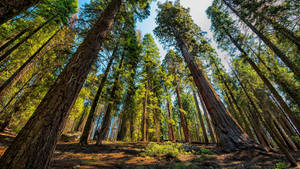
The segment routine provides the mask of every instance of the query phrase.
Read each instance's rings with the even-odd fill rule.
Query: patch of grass
[[[213,152],[211,150],[203,148],[202,150],[201,148],[201,154],[213,155]]]
[[[178,143],[167,142],[163,144],[151,143],[149,143],[145,149],[145,152],[141,153],[141,155],[146,156],[152,156],[165,155],[167,156],[176,157],[180,155],[188,154],[190,153],[184,152],[184,149],[182,148],[182,144]]]
[[[298,145],[300,145],[300,137],[298,136],[291,136],[292,140]]]
[[[287,163],[282,162],[278,162],[277,164],[276,162],[276,168],[274,169],[286,169],[289,167],[285,164]]]

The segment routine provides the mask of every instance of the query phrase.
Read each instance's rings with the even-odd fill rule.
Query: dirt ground
[[[95,146],[92,141],[90,146],[82,147],[76,142],[60,142],[57,146],[50,165],[50,169],[62,169],[60,168],[69,169],[97,169],[95,168],[104,169],[108,168],[117,169],[185,169],[217,169],[221,168],[236,169],[274,169],[277,162],[286,162],[284,155],[272,152],[265,153],[263,152],[256,152],[240,151],[233,153],[226,154],[216,151],[216,147],[212,145],[196,145],[202,148],[210,149],[215,154],[211,155],[183,155],[176,158],[168,158],[163,156],[151,157],[144,157],[140,155],[147,143],[138,142],[134,143],[114,142],[107,142],[100,146]],[[11,143],[15,135],[8,133],[0,133],[0,157]],[[300,166],[300,152],[296,152],[293,154],[296,158]]]

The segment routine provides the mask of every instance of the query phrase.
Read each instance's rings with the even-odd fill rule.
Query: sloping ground
[[[277,162],[285,162],[285,157],[281,154],[273,153],[251,152],[243,151],[227,154],[219,153],[214,146],[196,145],[202,148],[209,149],[215,153],[212,155],[184,155],[177,158],[169,158],[165,156],[149,157],[144,157],[140,155],[146,145],[145,143],[132,143],[112,142],[108,142],[101,146],[90,145],[86,147],[82,147],[74,142],[68,143],[60,142],[57,146],[50,167],[52,169],[58,169],[62,168],[71,169],[80,168],[85,169],[102,168],[127,169],[131,168],[142,169],[183,169],[181,168],[194,169],[198,168],[205,169],[232,168],[241,169],[259,169],[274,169]],[[0,133],[0,155],[2,155],[7,147],[11,142],[15,135],[7,133]],[[300,152],[294,154],[297,158],[300,165]]]

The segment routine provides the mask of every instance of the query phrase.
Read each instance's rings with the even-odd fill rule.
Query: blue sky
[[[218,55],[222,60],[222,64],[228,69],[227,61],[229,57],[226,52],[224,52],[218,49],[216,43],[211,39],[213,39],[212,33],[210,30],[211,23],[209,19],[208,19],[205,10],[211,5],[213,0],[181,0],[181,4],[185,7],[190,9],[190,13],[194,21],[197,25],[201,27],[202,30],[207,32],[207,37],[211,40],[212,40],[212,45],[216,50],[218,54]],[[167,51],[163,49],[162,45],[161,45],[158,40],[154,35],[152,30],[156,27],[155,18],[157,14],[157,2],[165,2],[165,0],[157,0],[151,4],[151,15],[146,19],[141,22],[137,23],[137,28],[141,31],[143,35],[147,33],[148,33],[152,34],[160,50],[161,57],[165,56],[165,55]],[[80,6],[85,3],[87,3],[91,1],[89,0],[78,0]]]

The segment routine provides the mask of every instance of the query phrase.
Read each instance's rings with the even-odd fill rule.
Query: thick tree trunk
[[[10,147],[6,151],[0,159],[1,167],[4,169],[14,168],[23,169],[29,169],[36,168],[43,169],[48,167],[50,160],[55,149],[58,138],[60,136],[70,110],[74,104],[77,97],[88,74],[92,65],[96,61],[97,55],[107,34],[109,32],[116,15],[121,7],[121,0],[112,0],[108,7],[103,11],[102,15],[93,28],[89,32],[84,40],[68,63],[65,68],[39,105],[28,122],[15,139]]]
[[[92,126],[92,124],[94,117],[97,105],[101,95],[102,91],[102,90],[107,79],[108,74],[114,59],[116,56],[117,51],[117,47],[116,47],[108,63],[105,71],[102,78],[100,83],[96,94],[91,106],[90,112],[89,112],[87,120],[85,124],[83,132],[80,138],[80,144],[82,145],[86,145],[88,144],[88,140],[89,134],[91,130]]]
[[[223,0],[223,1],[231,10],[232,11],[256,34],[276,55],[289,67],[298,78],[299,80],[300,78],[300,71],[299,69],[280,49],[265,36],[258,30],[248,21],[235,10],[227,1],[228,0]]]
[[[183,133],[185,138],[185,141],[189,143],[191,142],[190,133],[189,131],[187,122],[183,112],[183,109],[181,101],[180,90],[179,86],[179,82],[175,77],[176,89],[177,98],[179,109],[180,118],[182,129],[183,129]]]
[[[42,24],[37,28],[33,31],[28,34],[27,36],[22,39],[15,45],[4,53],[0,58],[0,62],[4,61],[5,59],[9,57],[9,55],[13,52],[20,46],[30,38],[41,29],[46,25],[51,22],[55,17],[56,19],[56,16],[54,16],[52,17],[48,20]]]
[[[201,95],[209,113],[212,118],[216,131],[220,141],[219,144],[222,151],[227,152],[231,152],[239,150],[237,149],[250,148],[255,148],[256,144],[241,128],[232,117],[223,104],[221,100],[211,85],[206,76],[203,72],[202,68],[194,63],[194,57],[189,53],[187,45],[185,41],[181,37],[177,36],[176,39],[179,47],[191,73],[198,89]],[[174,32],[175,36],[178,33]]]
[[[203,119],[199,105],[195,91],[193,89],[193,95],[196,107],[198,114],[201,127],[204,138],[205,144],[208,144],[209,142],[208,137],[204,123]]]
[[[5,1],[1,1],[0,6],[0,25],[1,25],[7,21],[20,14],[29,8],[35,5],[42,0],[7,0],[3,0]]]
[[[0,86],[0,100],[1,100],[7,89],[15,84],[21,77],[22,76],[28,71],[33,64],[36,59],[43,54],[40,54],[43,49],[45,48],[45,50],[47,49],[48,45],[49,45],[51,40],[55,37],[60,30],[60,29],[54,33],[37,51],[19,68],[13,75]]]
[[[28,29],[25,29],[23,30],[15,36],[0,47],[0,53],[9,46],[13,43],[20,37],[28,31]]]
[[[124,56],[122,56],[117,70],[115,70],[114,74],[115,80],[111,91],[110,98],[110,103],[108,103],[108,106],[105,114],[102,121],[102,125],[99,131],[99,134],[97,140],[96,145],[101,145],[103,140],[104,140],[109,131],[109,130],[111,123],[112,114],[114,103],[115,105],[116,92],[118,88],[119,79],[120,77],[118,70],[120,70],[122,68],[123,64],[123,62]]]

